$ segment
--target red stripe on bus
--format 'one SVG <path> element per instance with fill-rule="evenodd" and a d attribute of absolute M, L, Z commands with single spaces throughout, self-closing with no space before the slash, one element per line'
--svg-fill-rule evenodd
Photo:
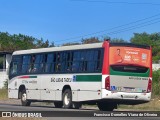
<path fill-rule="evenodd" d="M 109 41 L 106 41 L 103 43 L 104 53 L 103 65 L 102 70 L 102 74 L 109 74 Z"/>
<path fill-rule="evenodd" d="M 21 78 L 30 78 L 30 76 L 21 76 L 23 77 L 18 77 Z"/>

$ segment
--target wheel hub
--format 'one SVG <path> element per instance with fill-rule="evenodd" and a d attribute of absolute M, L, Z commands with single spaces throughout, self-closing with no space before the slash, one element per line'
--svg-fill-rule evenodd
<path fill-rule="evenodd" d="M 22 101 L 26 101 L 26 93 L 23 93 L 22 96 Z"/>
<path fill-rule="evenodd" d="M 70 101 L 70 98 L 68 93 L 66 93 L 64 97 L 64 101 L 66 105 L 68 105 Z"/>

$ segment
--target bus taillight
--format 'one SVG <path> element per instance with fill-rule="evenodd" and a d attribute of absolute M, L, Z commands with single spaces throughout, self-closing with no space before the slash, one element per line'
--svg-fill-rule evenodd
<path fill-rule="evenodd" d="M 152 90 L 152 81 L 149 77 L 148 85 L 147 92 L 151 92 Z"/>
<path fill-rule="evenodd" d="M 106 90 L 110 90 L 110 77 L 109 76 L 105 78 L 105 88 Z"/>

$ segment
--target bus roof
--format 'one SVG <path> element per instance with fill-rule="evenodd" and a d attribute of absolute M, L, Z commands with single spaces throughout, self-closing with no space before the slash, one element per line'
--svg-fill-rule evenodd
<path fill-rule="evenodd" d="M 74 50 L 87 49 L 97 48 L 101 48 L 103 44 L 103 41 L 102 43 L 98 43 L 86 44 L 77 45 L 67 46 L 54 47 L 46 48 L 41 48 L 35 49 L 23 50 L 15 51 L 13 54 L 13 55 L 26 54 L 38 53 L 45 52 L 60 51 Z"/>

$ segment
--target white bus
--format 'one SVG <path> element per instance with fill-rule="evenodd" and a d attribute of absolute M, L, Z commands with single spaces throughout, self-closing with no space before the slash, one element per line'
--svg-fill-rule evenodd
<path fill-rule="evenodd" d="M 81 45 L 67 46 L 48 48 L 14 51 L 10 65 L 8 87 L 8 92 L 9 98 L 14 98 L 21 99 L 22 106 L 29 106 L 31 102 L 42 101 L 49 101 L 54 102 L 55 107 L 62 108 L 80 108 L 82 104 L 97 104 L 99 109 L 106 111 L 111 111 L 116 108 L 118 104 L 137 104 L 144 103 L 150 101 L 151 97 L 152 81 L 152 54 L 150 46 L 138 45 L 127 43 L 110 43 L 109 41 L 105 41 L 102 43 L 85 44 Z"/>

